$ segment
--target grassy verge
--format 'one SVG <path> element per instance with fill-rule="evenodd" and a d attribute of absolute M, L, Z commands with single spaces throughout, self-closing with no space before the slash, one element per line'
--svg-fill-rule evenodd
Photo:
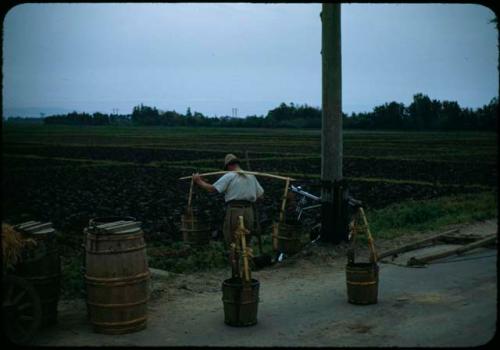
<path fill-rule="evenodd" d="M 458 195 L 438 198 L 434 200 L 430 200 L 408 201 L 389 206 L 381 209 L 367 212 L 367 218 L 374 238 L 393 238 L 405 234 L 437 230 L 452 224 L 465 224 L 477 221 L 491 219 L 497 217 L 498 205 L 498 195 L 496 191 L 488 191 L 479 193 Z"/>
<path fill-rule="evenodd" d="M 190 247 L 181 242 L 176 242 L 168 246 L 152 246 L 147 248 L 148 258 L 148 263 L 150 267 L 161 269 L 178 273 L 183 273 L 207 270 L 213 268 L 218 268 L 226 266 L 227 260 L 225 255 L 223 243 L 219 241 L 211 241 L 208 246 L 198 247 Z"/>

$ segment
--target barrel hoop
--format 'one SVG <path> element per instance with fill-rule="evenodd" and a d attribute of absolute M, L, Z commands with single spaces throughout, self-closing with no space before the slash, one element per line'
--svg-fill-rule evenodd
<path fill-rule="evenodd" d="M 207 225 L 181 225 L 181 230 L 210 230 L 211 228 L 211 226 Z"/>
<path fill-rule="evenodd" d="M 87 235 L 87 239 L 95 241 L 107 241 L 120 240 L 118 241 L 127 240 L 131 240 L 141 238 L 143 237 L 143 233 L 142 231 L 139 233 L 131 234 L 127 235 L 113 234 L 97 234 L 88 233 Z"/>
<path fill-rule="evenodd" d="M 131 281 L 117 282 L 95 282 L 87 281 L 87 285 L 99 286 L 103 286 L 108 288 L 111 287 L 116 287 L 134 285 L 148 280 L 149 278 L 147 277 L 145 278 Z"/>
<path fill-rule="evenodd" d="M 125 281 L 132 280 L 145 277 L 149 277 L 150 273 L 150 271 L 148 270 L 132 276 L 120 277 L 107 278 L 105 277 L 96 277 L 90 276 L 86 274 L 85 278 L 89 280 L 98 282 L 103 281 L 101 282 L 107 281 L 105 282 L 114 281 Z"/>
<path fill-rule="evenodd" d="M 135 302 L 131 303 L 119 304 L 108 304 L 96 303 L 88 301 L 87 300 L 87 304 L 92 306 L 106 308 L 122 308 L 126 307 L 135 306 L 143 304 L 145 304 L 148 302 L 149 298 L 148 298 Z"/>
<path fill-rule="evenodd" d="M 23 278 L 24 278 L 31 281 L 36 281 L 60 278 L 61 277 L 61 273 L 56 273 L 58 274 L 53 274 L 49 275 L 39 276 L 27 277 L 23 276 Z"/>
<path fill-rule="evenodd" d="M 97 325 L 94 325 L 94 330 L 99 333 L 115 335 L 119 335 L 140 330 L 146 328 L 146 325 L 147 321 L 143 321 L 145 322 L 138 323 L 128 327 L 112 328 L 101 327 Z"/>
<path fill-rule="evenodd" d="M 181 231 L 190 232 L 202 232 L 211 231 L 211 229 L 209 228 L 197 229 L 181 228 Z"/>
<path fill-rule="evenodd" d="M 363 282 L 347 281 L 348 284 L 355 285 L 372 285 L 377 283 L 377 281 Z"/>
<path fill-rule="evenodd" d="M 100 277 L 93 277 L 85 274 L 85 278 L 87 283 L 101 285 L 101 284 L 108 285 L 116 285 L 113 283 L 118 283 L 118 285 L 123 284 L 134 284 L 134 283 L 149 279 L 151 274 L 149 270 L 146 272 L 127 277 L 104 278 Z"/>
<path fill-rule="evenodd" d="M 94 325 L 101 326 L 114 326 L 131 325 L 137 323 L 143 322 L 147 320 L 147 316 L 143 316 L 145 317 L 138 318 L 130 321 L 118 322 L 100 322 L 92 321 L 90 322 Z"/>
<path fill-rule="evenodd" d="M 87 253 L 96 255 L 105 254 L 115 254 L 129 252 L 140 250 L 144 249 L 146 246 L 145 244 L 142 245 L 126 249 L 120 250 L 111 250 L 95 251 L 87 249 L 86 250 Z"/>
<path fill-rule="evenodd" d="M 290 237 L 278 235 L 276 236 L 278 239 L 289 240 L 300 240 L 300 237 Z"/>
<path fill-rule="evenodd" d="M 373 270 L 358 270 L 346 269 L 346 271 L 351 273 L 358 274 L 370 274 L 374 272 Z"/>
<path fill-rule="evenodd" d="M 254 304 L 259 302 L 259 299 L 258 299 L 251 301 L 242 301 L 240 302 L 228 299 L 222 299 L 223 302 L 227 304 L 235 304 L 239 305 Z"/>

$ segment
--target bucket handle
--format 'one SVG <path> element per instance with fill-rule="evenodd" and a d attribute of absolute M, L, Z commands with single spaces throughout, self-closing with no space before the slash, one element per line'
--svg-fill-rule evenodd
<path fill-rule="evenodd" d="M 187 211 L 189 212 L 193 211 L 191 210 L 192 200 L 193 186 L 194 182 L 193 177 L 191 177 L 190 187 L 189 191 L 188 200 Z"/>
<path fill-rule="evenodd" d="M 374 244 L 373 238 L 367 221 L 366 216 L 362 207 L 359 207 L 357 212 L 356 212 L 352 221 L 351 220 L 352 236 L 351 246 L 348 251 L 348 258 L 349 262 L 354 263 L 355 257 L 355 244 L 357 233 L 356 220 L 358 216 L 361 216 L 363 223 L 366 228 L 369 250 L 370 248 L 370 262 L 377 263 L 378 258 L 377 257 L 377 253 Z"/>

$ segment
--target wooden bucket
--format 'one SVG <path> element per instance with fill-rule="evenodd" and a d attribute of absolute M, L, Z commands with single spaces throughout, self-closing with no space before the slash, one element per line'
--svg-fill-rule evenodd
<path fill-rule="evenodd" d="M 193 245 L 199 246 L 208 244 L 210 240 L 211 229 L 211 225 L 205 221 L 202 221 L 194 215 L 186 214 L 181 215 L 181 230 L 184 242 Z"/>
<path fill-rule="evenodd" d="M 259 288 L 260 284 L 258 280 L 254 279 L 245 287 L 241 278 L 231 278 L 225 280 L 222 285 L 222 299 L 224 307 L 224 322 L 228 325 L 238 327 L 251 326 L 257 324 L 257 316 L 259 297 Z"/>
<path fill-rule="evenodd" d="M 140 227 L 140 222 L 132 221 L 125 218 L 125 220 L 110 221 L 93 219 L 87 229 L 85 269 L 85 274 L 88 314 L 95 332 L 110 334 L 122 334 L 141 330 L 146 327 L 147 319 L 147 302 L 149 298 L 149 292 L 150 272 L 148 267 L 143 233 Z"/>
<path fill-rule="evenodd" d="M 366 305 L 369 304 L 376 304 L 378 296 L 378 278 L 379 266 L 375 263 L 351 263 L 346 266 L 347 291 L 348 297 L 348 302 L 354 304 Z"/>
<path fill-rule="evenodd" d="M 302 231 L 300 226 L 296 225 L 292 225 L 284 223 L 275 223 L 275 232 L 277 240 L 277 245 L 278 251 L 284 253 L 288 255 L 294 254 L 300 251 L 302 246 L 300 235 Z"/>
<path fill-rule="evenodd" d="M 27 237 L 35 240 L 37 244 L 26 252 L 25 257 L 16 265 L 14 274 L 27 280 L 32 284 L 39 297 L 41 302 L 42 316 L 40 326 L 44 327 L 53 324 L 57 322 L 58 308 L 58 304 L 60 296 L 61 276 L 61 264 L 60 257 L 54 230 L 51 223 L 43 223 L 35 221 L 31 221 L 14 226 L 15 229 L 27 235 Z"/>
<path fill-rule="evenodd" d="M 86 299 L 86 284 L 84 279 L 86 271 L 86 244 L 87 238 L 88 228 L 84 228 L 83 231 L 84 235 L 83 236 L 83 241 L 81 245 L 82 253 L 81 265 L 80 270 L 81 276 L 83 276 L 82 280 L 81 289 L 82 294 Z M 105 217 L 101 217 L 95 218 L 89 220 L 89 227 L 109 223 L 120 221 L 136 221 L 136 218 L 129 216 L 109 216 Z M 87 313 L 89 317 L 88 305 L 87 304 Z"/>
<path fill-rule="evenodd" d="M 347 256 L 348 260 L 346 267 L 346 276 L 348 300 L 349 303 L 362 305 L 377 304 L 378 294 L 379 268 L 377 262 L 377 255 L 366 217 L 362 208 L 359 208 L 356 214 L 362 217 L 368 238 L 368 244 L 370 251 L 370 262 L 365 263 L 355 262 L 355 243 L 357 234 L 356 219 L 356 215 L 351 224 L 352 230 L 351 247 L 349 248 Z"/>

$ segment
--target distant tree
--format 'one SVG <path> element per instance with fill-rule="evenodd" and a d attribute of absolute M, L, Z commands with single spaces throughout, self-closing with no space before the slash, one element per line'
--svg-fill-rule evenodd
<path fill-rule="evenodd" d="M 437 114 L 438 116 L 440 106 L 439 101 L 432 101 L 428 96 L 421 93 L 418 93 L 413 96 L 413 101 L 408 108 L 409 112 L 409 116 L 413 124 L 412 127 L 418 130 L 429 129 L 432 127 L 432 122 L 437 119 Z"/>
<path fill-rule="evenodd" d="M 403 126 L 403 120 L 405 113 L 405 108 L 404 104 L 399 103 L 395 102 L 387 103 L 383 105 L 375 107 L 373 113 L 373 122 L 374 126 L 384 129 L 401 129 Z"/>
<path fill-rule="evenodd" d="M 443 101 L 441 109 L 437 119 L 436 129 L 443 130 L 451 130 L 455 128 L 461 124 L 462 109 L 456 101 Z"/>
<path fill-rule="evenodd" d="M 159 111 L 154 107 L 145 106 L 142 104 L 133 108 L 132 117 L 132 123 L 139 125 L 159 125 L 160 122 Z"/>

